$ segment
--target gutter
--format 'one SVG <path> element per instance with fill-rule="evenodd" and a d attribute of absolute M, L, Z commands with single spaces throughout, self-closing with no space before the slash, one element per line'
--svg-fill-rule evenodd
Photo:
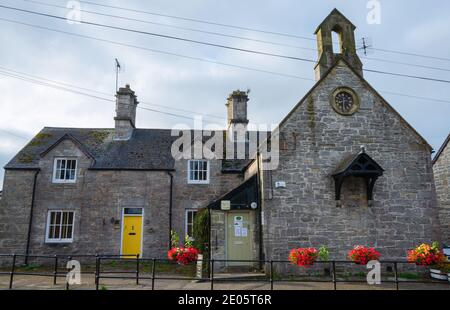
<path fill-rule="evenodd" d="M 169 208 L 169 238 L 168 249 L 170 250 L 172 247 L 172 218 L 173 200 L 173 175 L 171 172 L 167 171 L 167 173 L 170 177 L 170 189 Z"/>
<path fill-rule="evenodd" d="M 28 256 L 30 248 L 31 234 L 33 217 L 34 213 L 35 199 L 36 187 L 37 181 L 37 177 L 40 171 L 41 170 L 36 170 L 34 177 L 34 178 L 31 203 L 30 211 L 28 228 L 27 239 L 26 247 L 24 264 L 27 265 L 28 263 Z"/>

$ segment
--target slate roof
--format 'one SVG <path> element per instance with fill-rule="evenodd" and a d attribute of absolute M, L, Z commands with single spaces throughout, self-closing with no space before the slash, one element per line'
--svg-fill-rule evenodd
<path fill-rule="evenodd" d="M 141 170 L 170 170 L 174 168 L 174 160 L 171 155 L 171 147 L 172 141 L 177 138 L 171 136 L 171 130 L 161 129 L 135 129 L 133 135 L 129 141 L 113 141 L 114 129 L 78 128 L 54 128 L 44 127 L 5 167 L 5 169 L 32 169 L 39 168 L 38 164 L 41 157 L 48 150 L 57 144 L 61 140 L 66 138 L 70 139 L 79 144 L 81 150 L 88 156 L 93 158 L 93 164 L 91 168 L 96 169 L 118 169 Z"/>
<path fill-rule="evenodd" d="M 89 157 L 93 159 L 92 169 L 121 170 L 174 170 L 175 161 L 171 154 L 171 145 L 179 136 L 171 136 L 171 129 L 135 129 L 131 138 L 126 141 L 113 140 L 114 128 L 63 128 L 45 127 L 6 165 L 4 169 L 39 169 L 39 159 L 63 140 L 68 139 L 72 141 Z M 252 160 L 248 159 L 223 159 L 222 164 L 222 172 L 237 173 L 243 171 Z M 204 142 L 210 137 L 203 137 Z M 225 138 L 225 130 L 223 133 Z"/>

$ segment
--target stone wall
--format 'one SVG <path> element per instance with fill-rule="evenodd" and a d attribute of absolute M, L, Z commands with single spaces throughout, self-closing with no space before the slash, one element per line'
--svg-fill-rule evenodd
<path fill-rule="evenodd" d="M 295 247 L 328 246 L 332 259 L 346 259 L 346 252 L 357 244 L 377 247 L 385 259 L 405 258 L 407 250 L 420 243 L 438 239 L 440 235 L 431 162 L 430 149 L 418 135 L 374 92 L 341 61 L 324 80 L 289 114 L 280 127 L 280 136 L 285 140 L 279 142 L 283 147 L 280 153 L 280 164 L 277 170 L 264 174 L 264 234 L 265 254 L 268 259 L 287 259 L 289 250 Z M 375 186 L 373 203 L 369 208 L 364 185 L 357 179 L 343 181 L 342 208 L 336 207 L 334 185 L 332 173 L 341 162 L 350 155 L 359 153 L 362 144 L 370 156 L 384 168 L 384 175 L 379 178 Z M 330 104 L 329 98 L 334 89 L 341 86 L 352 87 L 360 97 L 361 109 L 352 116 L 343 116 L 335 112 Z M 274 189 L 275 181 L 286 181 L 286 188 Z"/>
<path fill-rule="evenodd" d="M 210 203 L 229 191 L 236 187 L 243 182 L 243 176 L 240 174 L 222 174 L 222 164 L 220 160 L 210 160 L 210 180 L 209 184 L 188 184 L 187 179 L 188 160 L 179 160 L 175 162 L 174 185 L 173 225 L 173 229 L 183 237 L 186 233 L 184 225 L 185 221 L 185 210 L 190 209 L 197 209 L 205 207 Z"/>
<path fill-rule="evenodd" d="M 67 139 L 59 144 L 42 158 L 39 165 L 41 170 L 37 179 L 34 214 L 31 238 L 30 254 L 43 254 L 120 254 L 122 209 L 126 207 L 141 207 L 144 211 L 143 242 L 143 257 L 165 258 L 169 242 L 169 217 L 170 175 L 165 171 L 90 170 L 91 160 L 71 140 Z M 34 171 L 6 170 L 3 196 L 0 212 L 0 235 L 1 253 L 25 253 L 25 247 L 31 201 Z M 200 185 L 187 183 L 187 160 L 176 161 L 176 171 L 172 172 L 174 177 L 172 226 L 182 237 L 185 233 L 185 210 L 203 207 L 242 182 L 242 176 L 235 174 L 221 174 L 221 161 L 211 161 L 210 184 Z M 45 238 L 48 210 L 75 210 L 73 242 L 64 244 L 46 243 Z M 52 183 L 54 157 L 77 157 L 77 179 L 75 183 Z"/>
<path fill-rule="evenodd" d="M 450 142 L 446 147 L 441 153 L 439 157 L 435 162 L 433 166 L 436 188 L 439 206 L 439 216 L 442 229 L 443 237 L 443 243 L 450 247 L 450 178 Z"/>
<path fill-rule="evenodd" d="M 5 254 L 14 253 L 20 254 L 25 252 L 28 230 L 31 201 L 35 171 L 25 170 L 7 170 L 5 173 L 5 180 L 3 190 L 3 196 L 0 202 L 0 252 Z"/>

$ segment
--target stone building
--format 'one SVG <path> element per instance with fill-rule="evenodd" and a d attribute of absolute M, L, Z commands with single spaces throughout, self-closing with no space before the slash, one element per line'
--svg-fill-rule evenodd
<path fill-rule="evenodd" d="M 363 77 L 362 64 L 356 52 L 354 32 L 355 26 L 336 9 L 316 29 L 319 56 L 315 70 L 316 84 L 293 108 L 279 124 L 278 128 L 268 133 L 248 131 L 247 92 L 234 91 L 227 100 L 228 129 L 217 132 L 213 135 L 225 143 L 225 158 L 174 158 L 172 150 L 186 151 L 169 129 L 139 129 L 135 122 L 137 99 L 130 87 L 120 88 L 117 94 L 115 125 L 113 129 L 43 128 L 5 167 L 4 189 L 0 209 L 0 246 L 3 253 L 66 254 L 96 253 L 119 254 L 139 254 L 145 257 L 165 257 L 171 230 L 191 234 L 196 210 L 206 207 L 209 211 L 210 248 L 212 258 L 235 260 L 264 259 L 286 259 L 290 248 L 326 245 L 330 250 L 331 258 L 344 259 L 347 251 L 355 245 L 375 246 L 385 258 L 404 258 L 407 250 L 419 243 L 440 239 L 440 230 L 431 156 L 432 148 L 380 95 Z M 202 132 L 190 131 L 189 143 L 205 145 L 209 142 Z M 332 32 L 337 32 L 339 51 L 333 51 Z M 231 156 L 239 153 L 239 145 L 244 147 L 244 156 Z M 247 263 L 233 262 L 228 265 L 243 265 Z"/>
<path fill-rule="evenodd" d="M 442 229 L 443 237 L 443 243 L 449 247 L 450 247 L 450 177 L 450 134 L 444 142 L 436 154 L 433 160 L 433 167 L 436 186 L 437 197 L 439 206 L 439 216 Z"/>

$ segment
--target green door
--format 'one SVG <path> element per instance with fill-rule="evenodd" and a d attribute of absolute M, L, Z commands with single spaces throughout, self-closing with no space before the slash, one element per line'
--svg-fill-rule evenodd
<path fill-rule="evenodd" d="M 253 225 L 253 217 L 251 212 L 227 212 L 227 260 L 252 260 L 252 255 Z M 228 266 L 242 266 L 251 265 L 251 263 L 241 262 L 229 262 Z"/>

